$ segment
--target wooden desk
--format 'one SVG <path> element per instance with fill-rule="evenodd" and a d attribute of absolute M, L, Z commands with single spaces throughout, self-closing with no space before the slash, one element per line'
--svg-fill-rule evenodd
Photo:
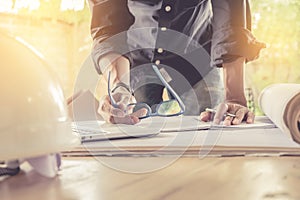
<path fill-rule="evenodd" d="M 64 159 L 62 171 L 59 176 L 53 179 L 48 179 L 40 176 L 33 171 L 28 169 L 16 176 L 0 181 L 0 200 L 7 200 L 11 199 L 15 200 L 40 199 L 46 200 L 61 199 L 120 199 L 124 200 L 141 199 L 203 199 L 207 200 L 214 199 L 226 199 L 235 200 L 255 199 L 269 200 L 300 199 L 300 157 L 272 157 L 274 158 L 252 157 L 210 158 L 200 159 L 196 157 L 184 157 L 169 166 L 155 172 L 139 174 L 125 173 L 114 170 L 107 167 L 92 158 L 88 158 Z M 164 158 L 155 158 L 117 158 L 116 162 L 133 162 L 138 159 L 146 165 L 152 162 L 162 162 Z"/>

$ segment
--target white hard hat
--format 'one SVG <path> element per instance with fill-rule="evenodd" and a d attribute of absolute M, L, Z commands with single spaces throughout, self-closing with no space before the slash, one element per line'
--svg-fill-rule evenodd
<path fill-rule="evenodd" d="M 55 153 L 79 144 L 79 137 L 72 132 L 64 97 L 62 90 L 58 82 L 48 70 L 43 60 L 27 46 L 13 38 L 0 33 L 0 96 L 0 160 L 8 161 L 26 159 L 34 166 L 38 167 L 37 171 L 46 176 L 53 176 L 53 172 L 47 174 L 47 169 L 43 170 L 41 166 L 45 166 L 45 163 L 52 163 L 48 160 L 53 157 L 55 163 L 59 160 Z"/>

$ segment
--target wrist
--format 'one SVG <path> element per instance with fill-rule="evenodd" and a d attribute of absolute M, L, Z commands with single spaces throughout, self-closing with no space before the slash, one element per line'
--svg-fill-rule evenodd
<path fill-rule="evenodd" d="M 225 63 L 223 66 L 223 74 L 225 93 L 225 102 L 239 104 L 244 106 L 248 105 L 245 97 L 244 88 L 244 68 L 245 60 L 244 58 L 240 58 L 230 63 Z"/>
<path fill-rule="evenodd" d="M 112 90 L 112 94 L 113 93 L 117 90 L 120 89 L 122 89 L 128 92 L 132 95 L 133 95 L 133 92 L 129 84 L 127 84 L 121 81 L 120 81 L 118 82 L 117 82 Z"/>
<path fill-rule="evenodd" d="M 237 104 L 247 107 L 247 102 L 245 96 L 241 97 L 235 98 L 227 98 L 225 99 L 225 103 L 230 103 Z"/>
<path fill-rule="evenodd" d="M 100 57 L 98 64 L 100 69 L 103 74 L 107 73 L 109 71 L 113 71 L 114 65 L 113 63 L 117 62 L 116 61 L 121 55 L 116 54 L 116 53 L 111 52 L 106 54 L 105 54 Z"/>
<path fill-rule="evenodd" d="M 105 55 L 100 59 L 99 63 L 101 71 L 102 70 L 104 77 L 106 77 L 108 76 L 108 72 L 110 72 L 110 79 L 112 84 L 117 84 L 118 82 L 122 82 L 128 85 L 129 85 L 130 79 L 130 64 L 129 60 L 125 57 L 119 54 L 114 53 L 110 53 Z"/>

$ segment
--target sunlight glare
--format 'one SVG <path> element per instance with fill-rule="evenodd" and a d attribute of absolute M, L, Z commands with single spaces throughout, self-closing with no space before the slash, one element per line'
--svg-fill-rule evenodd
<path fill-rule="evenodd" d="M 63 0 L 61 1 L 61 5 L 60 7 L 61 11 L 72 10 L 76 11 L 83 10 L 85 5 L 85 0 Z"/>
<path fill-rule="evenodd" d="M 23 8 L 28 8 L 30 10 L 37 10 L 40 6 L 40 1 L 38 0 L 16 0 L 15 3 L 14 8 L 15 10 L 19 10 Z"/>
<path fill-rule="evenodd" d="M 15 3 L 13 3 L 13 0 L 1 0 L 0 3 L 0 14 L 1 12 L 3 13 L 7 12 L 8 13 L 19 13 L 17 12 L 21 9 L 28 9 L 29 11 L 36 10 L 40 8 L 40 0 L 15 0 Z M 85 6 L 85 0 L 61 0 L 60 6 L 60 10 L 63 11 L 71 10 L 78 11 L 83 10 Z M 51 0 L 44 0 L 45 2 L 49 2 Z"/>
<path fill-rule="evenodd" d="M 3 0 L 1 1 L 0 2 L 0 12 L 9 12 L 12 8 L 13 4 L 12 0 Z"/>

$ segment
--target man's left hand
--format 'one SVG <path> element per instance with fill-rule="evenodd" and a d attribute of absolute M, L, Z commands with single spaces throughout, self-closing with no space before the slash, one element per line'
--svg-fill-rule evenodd
<path fill-rule="evenodd" d="M 242 121 L 245 121 L 247 123 L 253 123 L 255 117 L 254 113 L 250 111 L 247 107 L 236 103 L 222 103 L 218 105 L 218 106 L 215 114 L 207 111 L 202 112 L 200 115 L 200 120 L 205 121 L 209 121 L 214 120 L 212 121 L 216 124 L 220 124 L 223 120 L 223 124 L 226 126 L 235 125 L 241 124 Z M 230 113 L 235 115 L 235 117 L 232 117 L 225 114 Z"/>

